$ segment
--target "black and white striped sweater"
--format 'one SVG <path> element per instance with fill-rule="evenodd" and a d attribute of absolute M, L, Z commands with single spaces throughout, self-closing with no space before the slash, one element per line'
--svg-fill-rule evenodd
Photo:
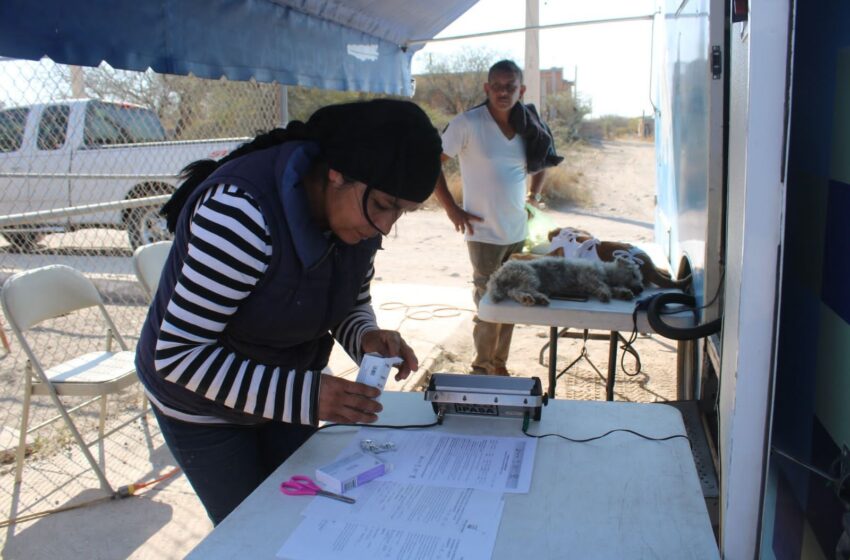
<path fill-rule="evenodd" d="M 167 306 L 156 345 L 155 362 L 157 371 L 167 379 L 211 398 L 226 390 L 225 405 L 232 409 L 280 421 L 307 424 L 314 416 L 310 394 L 320 372 L 282 371 L 229 351 L 218 343 L 218 337 L 240 305 L 264 275 L 270 263 L 272 250 L 269 228 L 259 206 L 249 194 L 234 186 L 218 185 L 203 195 L 194 209 L 187 254 L 171 299 Z M 378 328 L 371 304 L 370 285 L 375 270 L 373 262 L 354 307 L 332 334 L 356 362 L 361 359 L 361 339 L 364 333 Z M 154 403 L 166 415 L 189 422 L 214 423 L 223 421 L 215 417 L 187 414 L 165 406 L 149 394 Z"/>

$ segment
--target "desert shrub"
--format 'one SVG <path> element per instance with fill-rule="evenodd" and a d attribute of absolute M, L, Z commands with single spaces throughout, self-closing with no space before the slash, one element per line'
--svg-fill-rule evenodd
<path fill-rule="evenodd" d="M 584 140 L 597 140 L 612 139 L 625 136 L 636 136 L 639 118 L 632 118 L 615 115 L 606 115 L 593 119 L 589 119 L 582 121 L 578 127 L 577 136 Z"/>
<path fill-rule="evenodd" d="M 580 131 L 583 120 L 590 111 L 590 106 L 579 99 L 573 97 L 566 93 L 560 93 L 548 96 L 544 101 L 542 116 L 551 130 L 559 150 L 566 150 L 568 146 L 580 138 Z"/>
<path fill-rule="evenodd" d="M 556 167 L 547 170 L 542 189 L 544 200 L 547 204 L 555 207 L 564 205 L 587 206 L 592 202 L 592 193 L 582 181 L 583 176 L 581 172 L 572 169 L 562 164 Z"/>

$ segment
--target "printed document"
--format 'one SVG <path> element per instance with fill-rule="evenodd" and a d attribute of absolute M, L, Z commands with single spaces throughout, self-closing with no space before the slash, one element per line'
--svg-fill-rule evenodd
<path fill-rule="evenodd" d="M 346 494 L 356 499 L 358 503 L 351 505 L 327 499 L 315 498 L 305 510 L 303 520 L 278 552 L 277 557 L 298 560 L 317 560 L 329 558 L 345 558 L 349 560 L 373 560 L 403 558 L 415 558 L 419 560 L 470 560 L 491 558 L 504 506 L 501 494 L 467 489 L 445 488 L 375 480 Z"/>
<path fill-rule="evenodd" d="M 382 481 L 412 482 L 422 485 L 477 489 L 494 492 L 525 493 L 529 492 L 537 441 L 531 438 L 462 435 L 424 431 L 389 430 L 362 428 L 345 452 L 350 453 L 359 448 L 360 439 L 370 439 L 376 442 L 393 442 L 395 450 L 377 455 L 382 460 L 392 464 L 392 471 L 381 477 Z"/>
<path fill-rule="evenodd" d="M 371 524 L 404 527 L 415 526 L 419 529 L 444 534 L 459 534 L 473 529 L 479 533 L 487 534 L 491 528 L 493 533 L 498 529 L 498 518 L 493 515 L 503 500 L 502 494 L 477 490 L 418 485 L 414 483 L 389 482 L 382 478 L 351 490 L 344 495 L 355 498 L 356 504 L 347 504 L 336 500 L 326 499 L 314 499 L 304 510 L 303 515 L 339 519 L 358 520 Z M 487 526 L 494 519 L 496 524 Z"/>

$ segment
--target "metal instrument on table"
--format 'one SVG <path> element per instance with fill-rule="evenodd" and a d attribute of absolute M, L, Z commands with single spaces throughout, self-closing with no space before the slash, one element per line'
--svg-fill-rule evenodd
<path fill-rule="evenodd" d="M 547 402 L 547 397 L 543 395 L 540 378 L 511 377 L 483 375 L 436 373 L 431 376 L 429 385 L 425 393 L 425 400 L 430 401 L 436 413 L 441 417 L 446 414 L 525 418 L 527 414 L 530 419 L 540 421 L 542 408 Z"/>

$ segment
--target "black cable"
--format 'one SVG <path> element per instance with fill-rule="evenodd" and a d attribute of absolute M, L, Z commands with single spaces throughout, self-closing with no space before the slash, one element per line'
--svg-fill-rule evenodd
<path fill-rule="evenodd" d="M 719 331 L 722 325 L 722 317 L 695 327 L 685 328 L 672 327 L 666 324 L 661 317 L 665 315 L 674 314 L 683 310 L 676 308 L 664 311 L 663 307 L 669 303 L 677 303 L 682 304 L 696 311 L 708 308 L 719 298 L 725 277 L 725 268 L 724 268 L 714 294 L 707 304 L 697 307 L 695 297 L 683 293 L 673 292 L 666 292 L 655 295 L 648 301 L 647 316 L 648 321 L 653 329 L 664 337 L 676 340 L 693 340 L 706 337 Z"/>
<path fill-rule="evenodd" d="M 625 343 L 619 347 L 623 350 L 620 360 L 620 367 L 622 372 L 629 377 L 634 377 L 641 373 L 642 365 L 640 357 L 637 351 L 633 346 L 636 341 L 638 336 L 637 319 L 638 311 L 644 308 L 648 300 L 647 298 L 637 301 L 632 313 L 633 329 L 628 339 L 624 339 L 621 335 L 620 337 Z M 631 353 L 635 360 L 635 369 L 632 373 L 626 369 L 625 362 L 626 353 Z"/>
<path fill-rule="evenodd" d="M 632 346 L 637 337 L 637 312 L 644 309 L 647 313 L 647 319 L 654 331 L 661 335 L 674 340 L 692 340 L 710 335 L 719 331 L 722 323 L 722 318 L 691 328 L 675 328 L 668 325 L 660 318 L 664 315 L 676 314 L 684 310 L 680 308 L 664 309 L 662 308 L 669 303 L 676 303 L 683 304 L 695 312 L 712 306 L 719 297 L 725 276 L 725 269 L 723 269 L 716 291 L 708 302 L 701 306 L 697 307 L 695 298 L 687 294 L 676 292 L 663 292 L 638 300 L 633 311 L 633 333 L 621 348 L 624 352 L 621 358 L 621 369 L 627 375 L 633 376 L 640 372 L 640 360 Z M 624 367 L 625 351 L 634 354 L 637 363 L 636 371 L 630 374 Z"/>
<path fill-rule="evenodd" d="M 575 443 L 584 443 L 600 439 L 616 432 L 627 432 L 647 440 L 654 441 L 665 441 L 677 438 L 685 438 L 692 447 L 691 439 L 686 435 L 682 434 L 677 434 L 664 437 L 651 437 L 629 429 L 621 428 L 617 429 L 613 429 L 601 435 L 583 439 L 575 439 L 561 434 L 553 433 L 541 434 L 537 435 L 528 433 L 525 429 L 523 432 L 526 436 L 534 438 L 541 439 L 548 437 L 557 437 Z"/>
<path fill-rule="evenodd" d="M 637 316 L 639 311 L 646 310 L 649 304 L 652 300 L 653 296 L 648 296 L 636 301 L 632 313 L 633 330 L 630 334 L 628 340 L 621 336 L 619 337 L 624 343 L 619 347 L 623 351 L 620 357 L 620 368 L 623 373 L 631 378 L 641 373 L 642 367 L 642 363 L 639 354 L 633 345 L 636 341 L 638 336 Z M 635 369 L 632 373 L 626 369 L 625 362 L 626 353 L 631 354 L 635 360 Z"/>
<path fill-rule="evenodd" d="M 664 322 L 660 316 L 681 311 L 681 308 L 666 312 L 662 310 L 663 306 L 673 303 L 678 303 L 695 309 L 696 299 L 692 296 L 682 293 L 668 292 L 655 295 L 648 303 L 647 320 L 654 331 L 667 338 L 675 340 L 696 340 L 719 332 L 722 325 L 722 319 L 720 318 L 692 327 L 673 327 Z"/>
<path fill-rule="evenodd" d="M 330 423 L 317 428 L 316 431 L 319 431 L 336 427 L 362 427 L 369 428 L 392 429 L 423 429 L 433 427 L 443 423 L 440 418 L 438 420 L 432 423 L 426 424 L 402 425 L 363 424 L 357 423 Z"/>
<path fill-rule="evenodd" d="M 677 438 L 681 438 L 686 439 L 692 449 L 692 443 L 689 437 L 683 434 L 677 434 L 664 437 L 654 437 L 645 435 L 630 429 L 622 428 L 613 429 L 601 435 L 583 439 L 576 439 L 556 433 L 541 434 L 537 435 L 528 433 L 528 425 L 530 421 L 530 415 L 526 413 L 523 420 L 522 433 L 528 437 L 539 439 L 550 437 L 557 437 L 575 443 L 584 443 L 600 439 L 616 432 L 627 432 L 647 440 L 654 441 L 665 441 Z M 439 417 L 435 422 L 428 424 L 400 425 L 364 424 L 354 423 L 331 423 L 320 427 L 315 431 L 320 431 L 326 429 L 336 427 L 358 427 L 392 429 L 421 429 L 433 427 L 442 424 L 442 417 Z"/>
<path fill-rule="evenodd" d="M 539 434 L 540 435 L 528 433 L 529 416 L 527 412 L 524 417 L 522 428 L 522 433 L 528 437 L 538 439 L 542 439 L 548 437 L 557 437 L 575 443 L 584 443 L 604 438 L 609 435 L 616 432 L 627 432 L 647 440 L 654 441 L 665 441 L 677 438 L 682 438 L 688 441 L 690 447 L 693 449 L 693 444 L 690 438 L 684 434 L 678 434 L 662 437 L 654 437 L 645 435 L 630 429 L 622 428 L 613 429 L 601 435 L 591 437 L 582 439 L 577 439 L 555 433 Z"/>

